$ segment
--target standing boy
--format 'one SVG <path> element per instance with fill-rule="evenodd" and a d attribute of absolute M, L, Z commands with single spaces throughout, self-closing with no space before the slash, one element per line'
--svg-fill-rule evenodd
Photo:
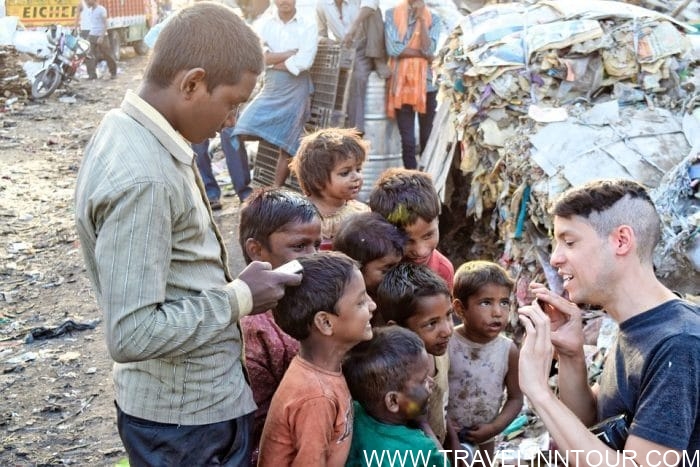
<path fill-rule="evenodd" d="M 455 311 L 463 323 L 456 327 L 449 345 L 450 360 L 448 417 L 458 433 L 460 441 L 477 444 L 482 452 L 481 459 L 492 458 L 495 450 L 495 436 L 499 434 L 514 420 L 523 406 L 523 396 L 518 383 L 518 349 L 512 340 L 502 334 L 511 311 L 511 297 L 514 282 L 503 268 L 496 263 L 478 260 L 465 263 L 457 269 L 453 291 Z"/>
<path fill-rule="evenodd" d="M 428 422 L 440 443 L 446 443 L 447 449 L 459 449 L 459 443 L 455 432 L 446 421 L 446 411 L 449 393 L 448 380 L 449 361 L 448 344 L 453 331 L 453 310 L 450 290 L 445 282 L 427 266 L 410 263 L 402 263 L 387 272 L 377 289 L 377 310 L 388 325 L 395 324 L 407 328 L 416 333 L 424 343 L 427 352 L 432 356 L 430 376 L 436 383 L 428 405 Z"/>
<path fill-rule="evenodd" d="M 444 279 L 451 289 L 454 277 L 454 268 L 451 262 L 436 249 L 439 242 L 439 217 L 441 206 L 439 198 L 429 175 L 423 172 L 399 168 L 390 168 L 381 174 L 370 194 L 369 205 L 373 212 L 377 212 L 406 233 L 407 237 L 404 253 L 404 261 L 426 265 Z"/>
<path fill-rule="evenodd" d="M 519 377 L 521 388 L 562 451 L 580 450 L 593 456 L 581 456 L 577 466 L 587 465 L 584 458 L 609 459 L 606 464 L 619 463 L 619 455 L 588 430 L 587 426 L 614 416 L 625 415 L 629 421 L 629 433 L 623 451 L 640 466 L 680 465 L 684 455 L 697 456 L 700 445 L 700 311 L 697 306 L 680 299 L 655 277 L 652 252 L 660 239 L 660 218 L 644 186 L 629 180 L 599 180 L 571 189 L 561 195 L 553 207 L 555 244 L 550 261 L 562 277 L 569 301 L 553 293 L 540 284 L 532 284 L 531 289 L 537 300 L 532 306 L 520 308 L 520 319 L 528 333 L 521 348 Z M 601 306 L 619 325 L 618 340 L 608 355 L 596 394 L 587 384 L 580 310 L 576 302 Z M 547 381 L 554 349 L 558 355 L 560 400 L 549 388 Z"/>
<path fill-rule="evenodd" d="M 270 309 L 284 293 L 284 284 L 299 284 L 299 276 L 270 271 L 270 266 L 254 261 L 235 279 L 230 275 L 224 243 L 208 208 L 204 191 L 196 170 L 190 143 L 204 140 L 230 121 L 236 107 L 247 99 L 263 66 L 262 53 L 257 36 L 229 7 L 203 1 L 176 13 L 164 28 L 154 48 L 138 94 L 128 91 L 120 108 L 108 112 L 86 148 L 76 186 L 76 224 L 86 268 L 104 316 L 106 342 L 113 361 L 119 434 L 127 450 L 131 465 L 242 465 L 250 456 L 249 426 L 255 404 L 243 372 L 239 317 Z"/>
<path fill-rule="evenodd" d="M 294 358 L 273 398 L 263 432 L 260 451 L 259 466 L 341 466 L 347 459 L 352 436 L 352 414 L 351 397 L 341 370 L 341 364 L 347 352 L 355 345 L 372 337 L 370 321 L 375 305 L 366 292 L 364 281 L 355 261 L 338 252 L 322 252 L 297 259 L 303 266 L 303 278 L 300 286 L 289 291 L 273 311 L 275 319 L 281 329 L 300 342 L 300 353 Z"/>
<path fill-rule="evenodd" d="M 396 325 L 375 329 L 373 338 L 354 347 L 343 364 L 343 372 L 354 401 L 354 425 L 351 449 L 346 467 L 380 466 L 386 452 L 389 458 L 420 459 L 422 465 L 434 467 L 451 465 L 440 451 L 442 448 L 429 427 L 425 427 L 425 414 L 433 383 L 430 373 L 430 359 L 420 338 L 409 330 Z"/>
<path fill-rule="evenodd" d="M 318 250 L 321 242 L 321 221 L 314 205 L 302 194 L 279 188 L 265 188 L 254 191 L 240 209 L 239 239 L 245 262 L 258 261 L 269 262 L 274 269 L 302 255 L 314 253 Z M 257 407 L 252 433 L 254 449 L 259 445 L 266 416 L 273 396 L 293 358 L 298 354 L 299 342 L 281 330 L 275 321 L 271 309 L 263 313 L 242 318 L 241 325 L 245 347 L 245 364 Z M 257 459 L 255 451 L 253 457 Z"/>

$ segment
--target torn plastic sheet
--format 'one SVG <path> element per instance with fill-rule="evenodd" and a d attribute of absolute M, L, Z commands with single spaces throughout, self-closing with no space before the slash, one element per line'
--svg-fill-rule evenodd
<path fill-rule="evenodd" d="M 673 115 L 670 111 L 660 108 L 654 110 L 626 108 L 622 110 L 619 121 L 610 124 L 594 126 L 579 119 L 571 118 L 564 122 L 554 122 L 543 127 L 530 138 L 534 148 L 530 157 L 551 177 L 560 172 L 571 185 L 576 186 L 598 178 L 631 178 L 652 188 L 657 186 L 663 175 L 675 167 L 689 151 L 690 147 L 685 137 L 680 117 Z M 608 119 L 612 119 L 609 112 L 601 112 Z"/>

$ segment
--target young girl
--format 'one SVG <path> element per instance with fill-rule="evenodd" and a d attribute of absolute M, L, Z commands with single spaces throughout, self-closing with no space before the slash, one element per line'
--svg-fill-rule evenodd
<path fill-rule="evenodd" d="M 342 220 L 355 213 L 370 211 L 369 207 L 356 199 L 362 186 L 363 180 L 361 172 L 368 150 L 368 146 L 354 129 L 332 128 L 324 128 L 304 137 L 297 153 L 290 164 L 290 168 L 297 178 L 302 189 L 319 211 L 322 221 L 322 240 L 321 249 L 326 250 L 331 249 L 333 240 Z"/>
<path fill-rule="evenodd" d="M 494 437 L 503 431 L 518 414 L 523 404 L 523 396 L 518 384 L 518 349 L 510 339 L 501 334 L 507 322 L 511 307 L 512 280 L 504 269 L 495 263 L 484 261 L 471 261 L 462 265 L 455 274 L 453 293 L 453 307 L 463 323 L 455 328 L 454 336 L 449 343 L 450 366 L 448 376 L 449 382 L 448 417 L 458 434 L 460 441 L 477 444 L 480 450 L 492 455 L 494 451 Z M 507 397 L 503 404 L 504 386 Z"/>

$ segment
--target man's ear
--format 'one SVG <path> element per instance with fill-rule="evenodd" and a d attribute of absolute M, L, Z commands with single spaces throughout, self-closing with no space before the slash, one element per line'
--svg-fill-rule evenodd
<path fill-rule="evenodd" d="M 395 391 L 390 391 L 385 394 L 384 402 L 387 410 L 391 413 L 397 413 L 399 410 L 398 393 Z"/>
<path fill-rule="evenodd" d="M 204 68 L 194 68 L 186 71 L 181 77 L 179 83 L 179 90 L 189 99 L 198 91 L 203 88 L 206 92 L 206 84 L 204 80 L 206 75 Z"/>
<path fill-rule="evenodd" d="M 314 324 L 321 334 L 327 336 L 331 336 L 333 333 L 333 318 L 334 314 L 324 311 L 320 311 L 315 314 L 314 319 Z"/>
<path fill-rule="evenodd" d="M 625 225 L 620 225 L 613 231 L 613 245 L 616 255 L 627 255 L 634 249 L 636 242 L 635 234 L 631 226 Z"/>
<path fill-rule="evenodd" d="M 251 258 L 254 261 L 262 261 L 261 257 L 263 245 L 257 240 L 252 238 L 248 238 L 245 242 L 245 249 L 247 256 Z"/>

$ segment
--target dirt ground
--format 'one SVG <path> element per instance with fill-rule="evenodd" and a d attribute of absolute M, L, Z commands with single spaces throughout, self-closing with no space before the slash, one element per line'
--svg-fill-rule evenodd
<path fill-rule="evenodd" d="M 74 183 L 81 162 L 82 150 L 105 112 L 119 105 L 126 89 L 137 89 L 147 59 L 124 48 L 117 80 L 88 81 L 83 78 L 73 82 L 42 102 L 20 102 L 0 113 L 0 369 L 0 466 L 61 465 L 110 466 L 126 456 L 117 432 L 110 361 L 106 350 L 101 315 L 85 272 L 73 220 Z M 243 267 L 236 238 L 238 203 L 236 196 L 225 196 L 217 220 L 227 241 L 234 275 Z M 37 336 L 32 343 L 27 342 L 27 335 Z"/>

